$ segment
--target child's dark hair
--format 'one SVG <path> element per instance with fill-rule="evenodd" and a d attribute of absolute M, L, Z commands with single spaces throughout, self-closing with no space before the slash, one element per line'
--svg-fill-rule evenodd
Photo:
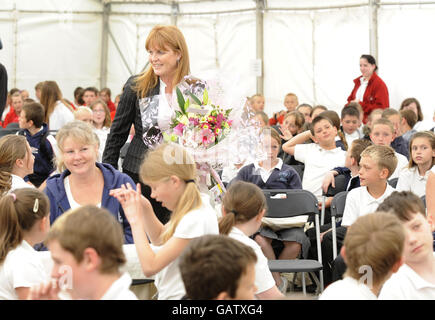
<path fill-rule="evenodd" d="M 410 221 L 413 214 L 419 213 L 426 217 L 425 211 L 426 212 L 424 204 L 422 200 L 416 195 L 410 191 L 394 191 L 391 195 L 386 198 L 379 206 L 377 211 L 381 211 L 390 212 L 397 216 L 402 222 Z"/>
<path fill-rule="evenodd" d="M 370 140 L 364 139 L 357 139 L 352 142 L 350 151 L 351 152 L 350 156 L 351 156 L 357 161 L 357 165 L 359 166 L 361 158 L 361 154 L 365 149 L 373 144 Z"/>
<path fill-rule="evenodd" d="M 221 234 L 228 235 L 235 224 L 247 222 L 259 214 L 262 210 L 267 208 L 266 199 L 261 189 L 256 185 L 252 183 L 241 181 L 237 181 L 231 184 L 224 196 L 222 206 L 226 213 L 219 221 L 219 231 Z"/>
<path fill-rule="evenodd" d="M 332 125 L 330 126 L 334 126 L 332 119 L 323 114 L 325 112 L 323 112 L 317 116 L 313 119 L 312 120 L 311 124 L 309 127 L 310 130 L 312 135 L 314 136 L 315 134 L 314 130 L 314 126 L 319 122 L 323 120 L 329 121 L 328 122 Z"/>
<path fill-rule="evenodd" d="M 286 114 L 284 118 L 284 120 L 291 116 L 294 117 L 295 121 L 295 125 L 298 127 L 298 131 L 299 130 L 303 127 L 305 123 L 305 119 L 304 115 L 300 112 L 295 110 L 287 113 Z"/>
<path fill-rule="evenodd" d="M 26 111 L 25 112 L 27 122 L 28 121 L 32 120 L 35 127 L 40 129 L 42 125 L 44 120 L 45 112 L 44 107 L 39 103 L 35 102 L 27 104 L 24 104 L 22 110 Z"/>
<path fill-rule="evenodd" d="M 337 133 L 340 139 L 344 146 L 345 150 L 348 150 L 348 145 L 345 137 L 343 133 L 340 128 L 341 126 L 341 122 L 337 112 L 336 112 L 332 110 L 326 110 L 328 111 L 324 111 L 319 115 L 323 115 L 331 119 L 332 123 L 337 129 Z"/>
<path fill-rule="evenodd" d="M 246 273 L 249 265 L 254 265 L 257 261 L 257 257 L 254 250 L 241 242 L 224 235 L 205 235 L 190 241 L 190 242 L 179 258 L 179 267 L 182 279 L 186 290 L 186 294 L 189 299 L 196 300 L 211 300 L 216 298 L 221 292 L 227 292 L 231 298 L 235 298 L 241 277 Z"/>
<path fill-rule="evenodd" d="M 403 109 L 412 103 L 415 103 L 417 108 L 417 113 L 418 113 L 417 117 L 417 121 L 422 121 L 424 117 L 422 112 L 420 103 L 419 102 L 416 98 L 410 97 L 412 98 L 407 98 L 402 102 L 400 107 L 399 110 L 401 110 Z"/>
<path fill-rule="evenodd" d="M 357 107 L 352 105 L 349 105 L 345 107 L 341 110 L 341 119 L 344 119 L 345 116 L 354 116 L 358 118 L 359 120 L 360 113 Z"/>
<path fill-rule="evenodd" d="M 35 188 L 22 188 L 13 190 L 11 193 L 3 196 L 0 200 L 0 264 L 3 263 L 8 253 L 19 245 L 22 241 L 24 236 L 23 233 L 30 230 L 37 221 L 47 216 L 48 217 L 50 204 L 47 196 L 42 192 Z"/>
<path fill-rule="evenodd" d="M 401 109 L 400 112 L 401 119 L 403 118 L 411 129 L 414 127 L 417 122 L 417 116 L 414 111 L 413 111 L 409 109 Z"/>

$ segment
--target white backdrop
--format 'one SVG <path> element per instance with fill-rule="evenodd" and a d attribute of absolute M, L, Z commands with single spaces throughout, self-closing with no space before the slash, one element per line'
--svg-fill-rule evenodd
<path fill-rule="evenodd" d="M 266 111 L 269 115 L 282 108 L 284 95 L 289 92 L 297 93 L 300 103 L 322 104 L 339 112 L 352 88 L 352 80 L 359 75 L 359 56 L 369 52 L 369 9 L 367 0 L 268 0 L 264 16 L 264 53 L 263 68 Z M 6 66 L 9 76 L 9 88 L 27 89 L 34 98 L 34 85 L 41 80 L 57 80 L 65 97 L 72 100 L 74 87 L 100 86 L 100 69 L 103 23 L 103 4 L 96 0 L 1 0 L 0 5 L 0 35 L 4 48 L 0 53 L 0 61 Z M 189 49 L 192 74 L 199 76 L 208 76 L 214 73 L 225 75 L 241 94 L 248 96 L 256 93 L 256 76 L 252 67 L 256 57 L 256 22 L 255 1 L 249 0 L 225 1 L 179 2 L 179 13 L 175 22 L 185 35 Z M 435 5 L 421 3 L 417 5 L 387 5 L 390 1 L 382 1 L 378 11 L 378 56 L 379 74 L 387 84 L 390 94 L 390 107 L 398 108 L 403 99 L 413 96 L 421 101 L 425 118 L 431 118 L 435 109 L 431 89 L 432 78 L 435 73 L 435 44 L 431 35 L 435 27 Z M 126 66 L 111 37 L 108 42 L 107 85 L 115 96 L 130 75 L 140 72 L 148 61 L 144 45 L 147 34 L 155 24 L 171 24 L 171 5 L 143 3 L 124 4 L 112 4 L 109 19 L 109 28 L 128 65 Z M 343 5 L 357 5 L 349 8 L 339 8 Z M 234 11 L 224 15 L 215 12 Z"/>

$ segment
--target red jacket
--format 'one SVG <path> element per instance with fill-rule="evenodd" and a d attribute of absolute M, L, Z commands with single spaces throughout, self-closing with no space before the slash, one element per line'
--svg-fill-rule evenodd
<path fill-rule="evenodd" d="M 18 116 L 15 112 L 15 110 L 12 106 L 10 109 L 10 110 L 6 116 L 4 121 L 2 125 L 3 125 L 3 128 L 6 128 L 7 125 L 11 123 L 18 123 L 19 121 L 19 114 Z"/>
<path fill-rule="evenodd" d="M 116 108 L 114 102 L 113 103 L 110 99 L 107 104 L 108 107 L 111 112 L 116 110 Z"/>
<path fill-rule="evenodd" d="M 384 109 L 389 108 L 389 97 L 388 90 L 386 85 L 380 77 L 374 71 L 369 81 L 363 97 L 363 101 L 360 102 L 364 112 L 364 117 L 363 122 L 366 123 L 368 116 L 372 110 L 379 108 Z M 347 99 L 348 103 L 355 99 L 356 93 L 361 84 L 360 80 L 361 76 L 353 80 L 355 85 L 350 95 Z"/>

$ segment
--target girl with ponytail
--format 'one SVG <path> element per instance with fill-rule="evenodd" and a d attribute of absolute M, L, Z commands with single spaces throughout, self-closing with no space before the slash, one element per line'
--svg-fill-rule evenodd
<path fill-rule="evenodd" d="M 151 187 L 151 197 L 172 212 L 169 221 L 164 226 L 158 219 L 149 200 L 141 195 L 141 187 L 138 183 L 136 192 L 129 183 L 121 188 L 112 190 L 110 194 L 120 201 L 131 227 L 136 249 L 144 274 L 148 277 L 154 275 L 159 300 L 172 299 L 181 299 L 185 294 L 184 287 L 178 267 L 178 257 L 189 242 L 194 238 L 207 234 L 218 234 L 218 225 L 216 213 L 209 203 L 207 199 L 203 199 L 195 182 L 196 176 L 196 166 L 193 160 L 186 150 L 179 145 L 163 144 L 154 150 L 148 152 L 140 168 L 140 177 L 143 183 Z M 160 248 L 154 252 L 149 243 Z"/>
<path fill-rule="evenodd" d="M 0 300 L 9 300 L 26 299 L 31 287 L 47 281 L 48 275 L 38 254 L 33 248 L 33 246 L 43 241 L 49 230 L 50 225 L 49 220 L 49 202 L 47 196 L 35 188 L 23 188 L 14 190 L 0 199 Z"/>
<path fill-rule="evenodd" d="M 222 217 L 219 221 L 219 232 L 243 243 L 251 247 L 256 254 L 257 258 L 255 269 L 255 285 L 257 289 L 256 295 L 257 299 L 279 299 L 284 297 L 277 287 L 268 266 L 268 260 L 264 255 L 260 246 L 253 240 L 250 237 L 258 231 L 261 225 L 262 219 L 266 211 L 266 200 L 262 191 L 259 187 L 252 183 L 241 181 L 237 181 L 231 184 L 224 197 L 222 207 Z"/>

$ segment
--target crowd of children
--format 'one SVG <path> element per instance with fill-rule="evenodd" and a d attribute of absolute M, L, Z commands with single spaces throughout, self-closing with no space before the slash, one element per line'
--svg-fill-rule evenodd
<path fill-rule="evenodd" d="M 252 124 L 262 126 L 261 140 L 266 159 L 250 163 L 237 163 L 223 170 L 222 179 L 227 187 L 219 212 L 211 204 L 208 196 L 200 192 L 197 182 L 197 169 L 190 154 L 180 146 L 163 144 L 147 153 L 140 167 L 139 178 L 150 190 L 150 198 L 142 195 L 143 185 L 101 160 L 120 96 L 112 102 L 110 89 L 76 88 L 73 103 L 65 99 L 56 81 L 44 81 L 35 86 L 36 100 L 30 99 L 26 90 L 11 89 L 2 121 L 3 132 L 0 144 L 0 299 L 124 299 L 133 300 L 138 298 L 131 290 L 132 278 L 119 270 L 126 262 L 122 245 L 133 244 L 144 276 L 154 279 L 158 299 L 284 299 L 287 293 L 289 279 L 284 275 L 269 270 L 268 260 L 317 258 L 316 235 L 310 219 L 305 226 L 273 230 L 262 223 L 268 209 L 262 189 L 304 189 L 315 195 L 326 213 L 320 236 L 325 289 L 319 299 L 435 299 L 435 260 L 431 227 L 435 212 L 433 188 L 435 184 L 435 134 L 423 119 L 420 103 L 414 98 L 405 99 L 400 109 L 375 109 L 368 115 L 366 125 L 362 122 L 364 114 L 360 104 L 351 101 L 338 113 L 322 105 L 299 104 L 297 94 L 289 93 L 284 96 L 284 109 L 267 116 L 264 95 L 256 94 L 249 98 L 248 105 L 253 119 Z M 335 237 L 331 230 L 330 209 L 333 197 L 323 198 L 338 175 L 343 176 L 347 195 L 342 219 L 337 223 Z M 37 250 L 50 250 L 54 264 L 50 275 L 41 263 Z M 150 201 L 155 200 L 171 212 L 168 223 L 162 222 Z M 182 162 L 169 163 L 165 161 L 168 155 L 181 156 Z M 338 258 L 332 256 L 333 239 L 337 242 Z M 73 274 L 69 288 L 64 283 L 69 271 Z M 428 218 L 425 205 L 421 198 L 428 203 Z"/>

